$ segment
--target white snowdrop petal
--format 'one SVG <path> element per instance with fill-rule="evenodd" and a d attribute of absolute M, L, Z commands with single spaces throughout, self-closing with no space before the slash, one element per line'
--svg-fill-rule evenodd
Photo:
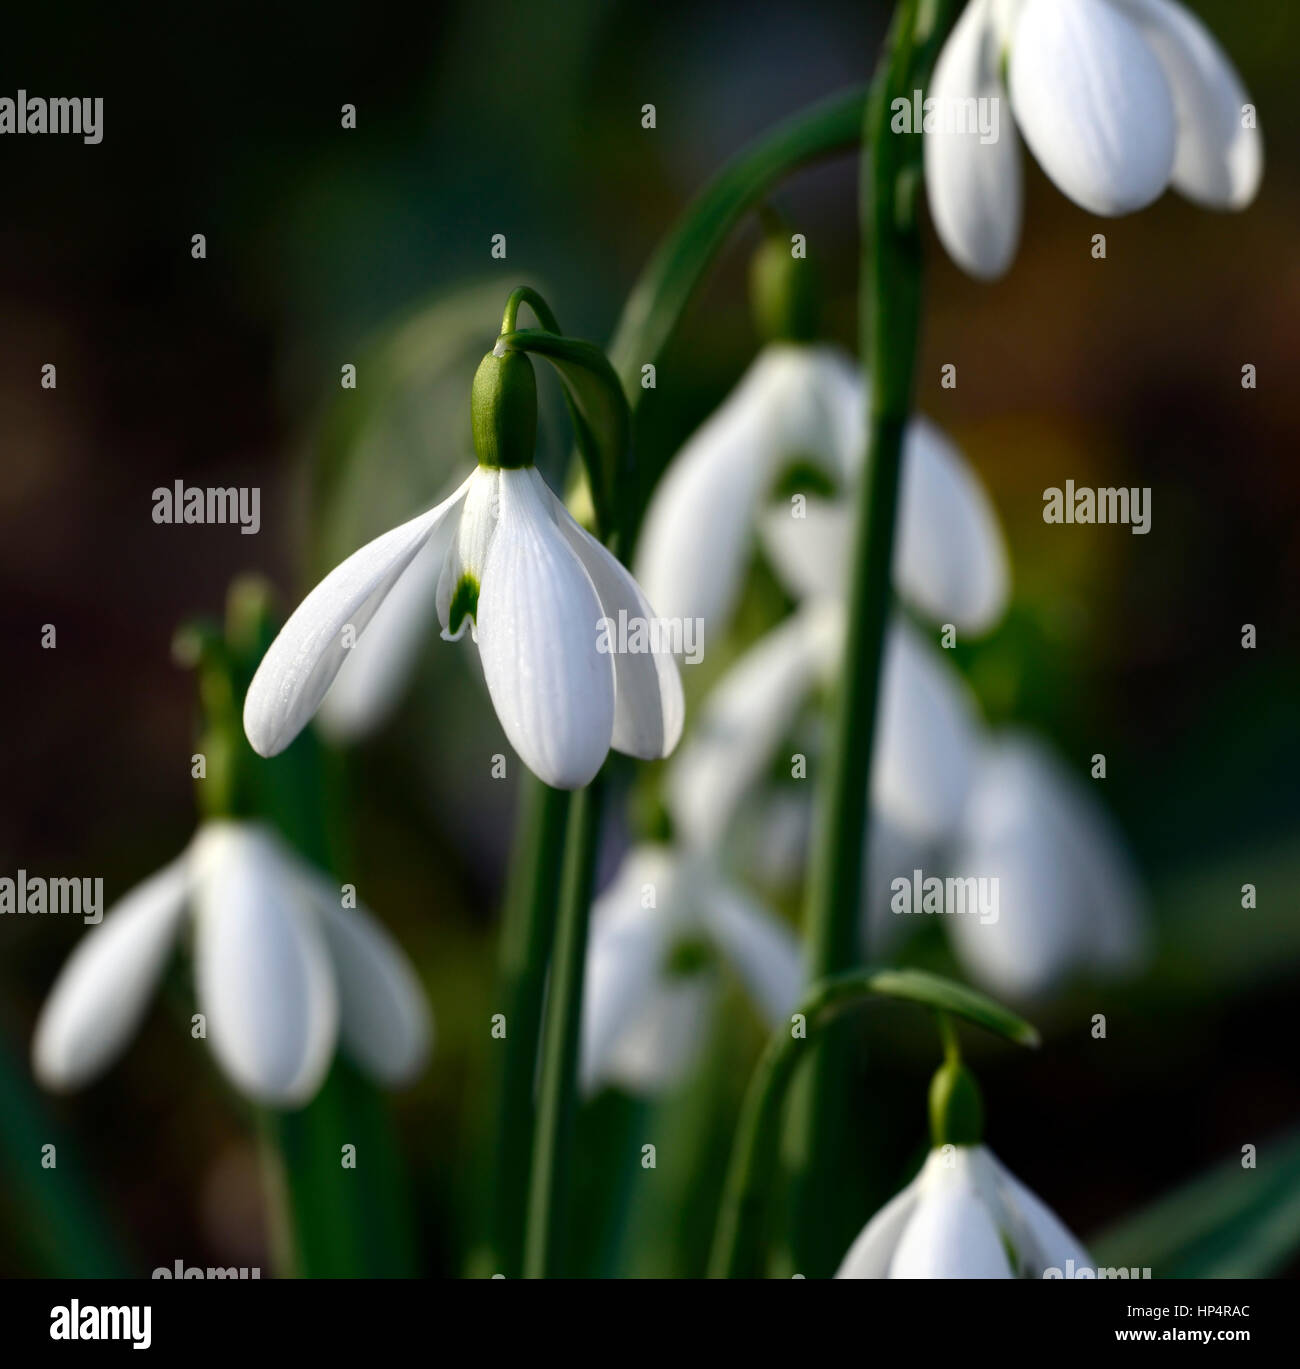
<path fill-rule="evenodd" d="M 998 919 L 988 925 L 969 918 L 953 919 L 950 929 L 955 948 L 973 976 L 989 988 L 1013 997 L 1043 993 L 1073 968 L 1116 973 L 1131 971 L 1142 961 L 1146 943 L 1144 905 L 1139 882 L 1121 838 L 1092 796 L 1035 738 L 1012 731 L 990 744 L 980 757 L 955 846 L 954 871 L 998 879 Z"/>
<path fill-rule="evenodd" d="M 1176 151 L 1172 176 L 1173 186 L 1194 202 L 1213 208 L 1242 209 L 1254 199 L 1263 175 L 1263 139 L 1258 127 L 1243 127 L 1244 111 L 1250 97 L 1229 58 L 1203 23 L 1185 7 L 1170 0 L 1112 0 L 1136 21 L 1160 62 L 1171 89 L 1177 121 Z"/>
<path fill-rule="evenodd" d="M 478 604 L 478 642 L 486 683 L 506 736 L 527 766 L 547 784 L 567 790 L 582 787 L 596 775 L 611 745 L 615 702 L 614 670 L 611 657 L 598 651 L 600 604 L 589 576 L 555 524 L 535 471 L 501 471 L 499 490 L 499 523 L 489 549 Z"/>
<path fill-rule="evenodd" d="M 835 1274 L 835 1279 L 882 1279 L 888 1277 L 890 1263 L 900 1238 L 915 1210 L 919 1195 L 919 1175 L 874 1215 L 850 1247 Z"/>
<path fill-rule="evenodd" d="M 392 1087 L 407 1084 L 419 1075 L 428 1059 L 433 1037 L 432 1020 L 419 979 L 400 946 L 374 917 L 362 908 L 343 909 L 336 898 L 319 905 L 324 929 L 329 944 L 338 991 L 341 1042 L 350 1055 L 379 1081 Z"/>
<path fill-rule="evenodd" d="M 732 884 L 720 878 L 700 878 L 698 896 L 704 923 L 772 1028 L 786 1022 L 797 1005 L 804 980 L 800 943 L 790 928 Z"/>
<path fill-rule="evenodd" d="M 995 625 L 1005 611 L 1009 593 L 1009 560 L 998 518 L 989 497 L 968 463 L 937 427 L 922 417 L 910 423 L 905 441 L 898 538 L 893 561 L 894 581 L 903 599 L 936 623 L 952 622 L 963 633 L 980 635 Z"/>
<path fill-rule="evenodd" d="M 872 802 L 879 814 L 915 838 L 937 839 L 951 830 L 961 812 L 970 785 L 975 755 L 977 717 L 975 701 L 961 676 L 903 619 L 895 619 L 888 630 L 882 675 L 877 737 L 872 775 Z"/>
<path fill-rule="evenodd" d="M 701 1055 L 711 1029 L 716 996 L 716 983 L 711 973 L 706 971 L 682 979 L 656 980 L 641 1011 L 614 1043 L 607 1068 L 608 1080 L 635 1094 L 653 1096 L 669 1091 L 683 1082 Z"/>
<path fill-rule="evenodd" d="M 289 1108 L 307 1102 L 323 1081 L 334 1050 L 338 1025 L 338 1001 L 329 952 L 316 912 L 278 838 L 254 824 L 221 823 L 203 830 L 194 850 L 195 964 L 198 1004 L 206 1018 L 209 1042 L 223 1069 L 239 1089 L 256 1100 Z"/>
<path fill-rule="evenodd" d="M 285 749 L 312 717 L 351 649 L 360 649 L 359 638 L 390 590 L 443 520 L 457 508 L 469 485 L 468 479 L 455 493 L 433 509 L 375 539 L 338 566 L 309 593 L 278 634 L 258 668 L 244 702 L 244 727 L 251 745 L 261 755 L 270 757 Z M 344 641 L 344 629 L 350 626 L 357 644 L 350 648 Z"/>
<path fill-rule="evenodd" d="M 999 72 L 1001 49 L 988 0 L 974 0 L 965 9 L 940 53 L 926 95 L 935 100 L 937 113 L 979 108 L 967 102 L 985 100 L 984 108 L 998 110 L 997 137 L 985 143 L 974 123 L 942 122 L 924 136 L 924 162 L 927 196 L 935 229 L 950 256 L 964 270 L 978 279 L 993 279 L 1004 274 L 1012 262 L 1018 244 L 1022 214 L 1022 178 L 1020 146 Z"/>
<path fill-rule="evenodd" d="M 608 643 L 614 647 L 615 705 L 612 745 L 615 750 L 643 759 L 659 759 L 672 753 L 681 737 L 685 710 L 681 678 L 673 651 L 672 624 L 655 617 L 655 612 L 628 570 L 604 546 L 577 524 L 560 501 L 546 488 L 558 527 L 586 570 L 599 598 L 603 621 L 608 625 Z M 646 634 L 643 645 L 649 649 L 639 650 L 632 634 L 638 630 Z M 618 651 L 625 624 L 630 650 Z"/>
<path fill-rule="evenodd" d="M 840 614 L 831 606 L 809 605 L 770 631 L 736 661 L 712 689 L 686 740 L 669 769 L 666 781 L 669 808 L 682 840 L 699 848 L 719 843 L 739 804 L 769 766 L 780 741 L 787 734 L 819 675 L 825 672 L 838 651 Z"/>
<path fill-rule="evenodd" d="M 1054 1268 L 1064 1273 L 1070 1261 L 1076 1267 L 1094 1268 L 1090 1254 L 1082 1243 L 1040 1199 L 1002 1164 L 993 1153 L 985 1148 L 984 1152 L 1008 1210 L 1020 1221 L 1020 1248 L 1017 1252 L 1028 1276 L 1042 1278 L 1045 1268 Z"/>
<path fill-rule="evenodd" d="M 752 550 L 753 526 L 759 502 L 785 459 L 811 461 L 834 479 L 844 478 L 859 454 L 864 430 L 862 394 L 852 366 L 835 349 L 774 343 L 761 352 L 732 393 L 676 455 L 651 499 L 638 545 L 633 573 L 647 598 L 665 618 L 702 620 L 705 641 L 717 640 L 728 625 Z"/>
<path fill-rule="evenodd" d="M 1002 1235 L 978 1182 L 970 1148 L 956 1147 L 949 1155 L 951 1169 L 944 1162 L 944 1152 L 933 1151 L 922 1173 L 917 1204 L 899 1238 L 889 1267 L 889 1278 L 1012 1278 L 1014 1273 L 1002 1241 Z"/>
<path fill-rule="evenodd" d="M 185 910 L 188 881 L 187 858 L 184 854 L 134 888 L 106 912 L 99 926 L 87 929 L 59 975 L 41 1011 L 33 1038 L 32 1060 L 35 1076 L 44 1087 L 61 1091 L 75 1089 L 96 1076 L 116 1058 L 137 1029 L 175 942 Z"/>
<path fill-rule="evenodd" d="M 1010 56 L 1009 83 L 1014 113 L 1024 139 L 1047 174 L 1065 194 L 1087 210 L 1100 215 L 1120 215 L 1140 209 L 1155 200 L 1169 184 L 1175 157 L 1175 124 L 1173 100 L 1162 67 L 1135 23 L 1114 5 L 1093 0 L 1026 0 L 1015 27 Z"/>
<path fill-rule="evenodd" d="M 366 629 L 364 649 L 347 651 L 341 668 L 320 705 L 318 717 L 322 730 L 335 741 L 349 742 L 369 734 L 387 719 L 409 679 L 434 620 L 437 587 L 447 553 L 446 536 L 456 520 L 448 517 L 421 548 L 375 612 Z"/>
<path fill-rule="evenodd" d="M 591 1092 L 609 1080 L 622 1034 L 641 1020 L 653 999 L 655 982 L 662 969 L 669 935 L 676 922 L 671 913 L 677 890 L 676 861 L 666 846 L 635 846 L 625 858 L 611 884 L 593 903 L 584 980 L 580 1067 L 584 1090 Z"/>

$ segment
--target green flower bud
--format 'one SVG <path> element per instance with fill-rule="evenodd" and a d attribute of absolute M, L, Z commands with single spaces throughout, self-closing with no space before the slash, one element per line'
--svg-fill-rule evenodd
<path fill-rule="evenodd" d="M 935 1148 L 948 1144 L 959 1146 L 973 1146 L 981 1143 L 983 1134 L 983 1106 L 980 1091 L 974 1076 L 956 1057 L 949 1057 L 936 1072 L 931 1082 L 929 1103 L 932 1144 Z"/>
<path fill-rule="evenodd" d="M 499 356 L 495 350 L 485 356 L 474 377 L 471 400 L 473 439 L 479 466 L 491 469 L 518 469 L 533 465 L 537 425 L 537 397 L 535 377 L 530 359 L 524 352 L 505 350 Z"/>
<path fill-rule="evenodd" d="M 770 230 L 750 262 L 750 298 L 756 329 L 764 341 L 808 342 L 816 338 L 819 331 L 821 308 L 820 288 L 815 267 L 806 258 L 793 256 L 790 234 Z"/>

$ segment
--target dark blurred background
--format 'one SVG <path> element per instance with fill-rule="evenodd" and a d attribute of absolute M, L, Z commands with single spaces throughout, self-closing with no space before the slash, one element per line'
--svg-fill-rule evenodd
<path fill-rule="evenodd" d="M 0 139 L 0 632 L 5 737 L 0 747 L 0 870 L 102 875 L 109 902 L 179 851 L 193 829 L 194 680 L 168 656 L 177 623 L 219 609 L 232 575 L 260 569 L 293 605 L 320 564 L 424 505 L 469 457 L 467 376 L 495 334 L 505 293 L 522 279 L 542 284 L 566 331 L 605 340 L 644 261 L 691 196 L 733 152 L 784 115 L 870 75 L 888 7 L 818 0 L 792 7 L 666 0 L 653 6 L 592 0 L 357 7 L 145 11 L 85 5 L 21 6 L 7 15 L 3 94 L 103 96 L 103 143 L 44 136 Z M 1150 889 L 1160 948 L 1151 974 L 1133 985 L 1080 987 L 1036 1011 L 1050 1042 L 1037 1056 L 982 1052 L 993 1148 L 1083 1234 L 1300 1118 L 1293 1036 L 1300 934 L 1300 642 L 1300 418 L 1294 401 L 1300 200 L 1292 107 L 1300 13 L 1292 4 L 1195 0 L 1257 101 L 1268 154 L 1263 194 L 1245 215 L 1210 215 L 1171 195 L 1137 217 L 1100 224 L 1060 196 L 1030 162 L 1023 244 L 1011 276 L 991 288 L 965 279 L 931 239 L 930 301 L 918 404 L 960 441 L 994 496 L 1010 540 L 1017 597 L 1006 625 L 964 659 L 990 716 L 1040 727 L 1081 775 L 1093 751 L 1108 755 L 1104 797 L 1129 837 Z M 482 755 L 504 747 L 486 701 L 447 651 L 431 654 L 393 724 L 351 758 L 358 887 L 420 965 L 440 1026 L 438 1053 L 420 1085 L 397 1101 L 402 1142 L 420 1199 L 425 1266 L 453 1273 L 478 1217 L 463 1187 L 480 1154 L 487 1009 L 512 794 L 488 781 Z M 252 1133 L 161 1000 L 123 1061 L 83 1095 L 42 1103 L 139 1272 L 170 1262 L 264 1262 Z M 466 285 L 482 286 L 481 330 L 469 329 L 455 383 L 354 461 L 350 478 L 366 499 L 323 506 L 322 458 L 375 376 L 363 363 L 403 317 Z M 756 345 L 743 300 L 751 222 L 728 248 L 662 362 L 641 442 L 661 462 L 739 376 Z M 855 338 L 855 158 L 846 155 L 798 175 L 774 197 L 820 262 L 836 338 Z M 81 931 L 63 919 L 0 922 L 0 1049 L 20 1083 L 38 1005 Z M 872 1064 L 886 1189 L 919 1141 L 930 1047 L 899 1032 Z M 1044 526 L 1042 489 L 1065 482 L 1153 486 L 1151 534 Z M 154 525 L 151 491 L 174 483 L 261 486 L 262 531 Z M 26 1175 L 9 1156 L 0 1179 L 0 1272 L 39 1272 Z M 650 1232 L 679 1222 L 683 1197 L 661 1190 L 632 1215 Z M 342 363 L 361 365 L 356 397 L 339 392 Z M 329 518 L 365 524 L 330 547 Z M 1091 1013 L 1109 1015 L 1108 1041 L 1089 1039 Z M 958 389 L 939 389 L 940 365 L 958 364 Z M 1259 885 L 1258 909 L 1241 909 L 1242 883 Z M 507 235 L 507 261 L 490 258 L 492 234 Z M 57 391 L 40 388 L 44 363 L 57 364 Z M 40 649 L 44 623 L 57 625 L 57 650 Z M 1095 231 L 1107 233 L 1107 260 L 1090 256 Z M 343 103 L 357 106 L 356 130 L 339 127 Z M 1258 367 L 1258 389 L 1241 389 L 1243 364 Z M 1258 648 L 1242 650 L 1242 624 L 1256 624 Z"/>

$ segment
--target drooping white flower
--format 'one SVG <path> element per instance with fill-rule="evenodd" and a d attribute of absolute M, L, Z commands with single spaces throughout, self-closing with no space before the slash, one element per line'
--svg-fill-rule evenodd
<path fill-rule="evenodd" d="M 1263 173 L 1262 142 L 1242 82 L 1226 55 L 1200 21 L 1175 0 L 970 0 L 941 52 L 926 96 L 935 103 L 924 149 L 927 192 L 935 228 L 953 260 L 974 277 L 994 278 L 1007 270 L 1018 246 L 1022 205 L 1019 132 L 1048 176 L 1076 203 L 1098 215 L 1125 215 L 1151 203 L 1171 185 L 1197 204 L 1223 209 L 1243 209 L 1255 196 Z M 980 107 L 998 110 L 997 127 L 970 116 Z"/>
<path fill-rule="evenodd" d="M 988 921 L 968 916 L 948 918 L 954 950 L 974 978 L 994 991 L 1014 998 L 1045 992 L 1074 969 L 1114 975 L 1136 969 L 1145 947 L 1144 904 L 1140 883 L 1118 832 L 1093 796 L 1034 737 L 1014 732 L 985 744 L 978 760 L 965 809 L 955 829 L 948 865 L 955 875 L 997 880 L 997 918 Z"/>
<path fill-rule="evenodd" d="M 431 1019 L 415 973 L 393 939 L 363 908 L 344 909 L 337 889 L 296 855 L 269 829 L 254 822 L 223 820 L 204 824 L 181 856 L 130 892 L 89 932 L 65 965 L 42 1010 L 33 1041 L 33 1072 L 46 1087 L 64 1092 L 82 1086 L 107 1068 L 125 1047 L 140 1022 L 188 916 L 192 923 L 197 1001 L 216 1060 L 237 1089 L 258 1101 L 280 1106 L 300 1106 L 320 1088 L 339 1038 L 349 1054 L 381 1083 L 399 1086 L 422 1069 L 432 1038 Z"/>
<path fill-rule="evenodd" d="M 723 634 L 736 603 L 758 526 L 768 554 L 800 582 L 841 593 L 839 546 L 848 536 L 852 500 L 834 503 L 812 490 L 793 518 L 791 501 L 774 496 L 781 475 L 792 467 L 842 495 L 862 476 L 866 431 L 866 398 L 859 369 L 835 347 L 775 342 L 762 350 L 731 395 L 682 448 L 658 486 L 648 509 L 636 556 L 636 576 L 660 611 L 671 618 L 702 620 L 706 642 Z M 933 425 L 918 419 L 907 430 L 894 577 L 899 591 L 920 613 L 973 633 L 986 631 L 1005 608 L 1008 586 L 1007 558 L 996 516 L 975 475 Z"/>
<path fill-rule="evenodd" d="M 1071 1261 L 1075 1268 L 1092 1266 L 1086 1249 L 1045 1204 L 1011 1174 L 986 1146 L 942 1146 L 931 1151 L 918 1176 L 872 1218 L 848 1251 L 835 1277 L 843 1279 L 906 1278 L 1041 1278 L 1049 1268 L 1062 1275 Z"/>
<path fill-rule="evenodd" d="M 472 625 L 490 695 L 508 739 L 531 770 L 552 787 L 577 788 L 591 781 L 611 747 L 643 759 L 670 753 L 680 736 L 684 710 L 677 666 L 658 633 L 647 638 L 657 649 L 616 653 L 609 625 L 622 621 L 653 624 L 653 610 L 632 577 L 602 545 L 576 523 L 533 466 L 506 469 L 481 466 L 437 507 L 370 542 L 333 571 L 304 599 L 267 652 L 245 697 L 244 722 L 249 742 L 264 757 L 283 751 L 316 711 L 351 651 L 377 650 L 366 676 L 353 682 L 371 697 L 382 684 L 385 647 L 394 648 L 393 670 L 404 668 L 411 647 L 405 612 L 381 616 L 385 602 L 414 567 L 413 597 L 428 593 L 437 564 L 436 601 L 444 637 L 455 641 Z M 373 622 L 378 631 L 373 642 L 361 634 Z"/>
<path fill-rule="evenodd" d="M 593 908 L 584 984 L 581 1077 L 588 1092 L 612 1082 L 636 1093 L 657 1093 L 682 1080 L 701 1050 L 719 987 L 718 966 L 729 966 L 746 989 L 767 1023 L 775 1027 L 795 1008 L 802 979 L 800 951 L 794 934 L 727 879 L 711 859 L 658 845 L 641 845 L 630 850 L 611 885 L 597 900 Z"/>
<path fill-rule="evenodd" d="M 844 613 L 841 603 L 824 599 L 809 601 L 745 652 L 716 684 L 702 705 L 693 730 L 667 773 L 667 794 L 674 821 L 686 840 L 703 847 L 717 847 L 741 803 L 776 760 L 777 750 L 817 688 L 835 678 L 842 652 Z M 882 673 L 878 728 L 871 787 L 873 810 L 921 840 L 936 838 L 950 830 L 965 803 L 977 741 L 975 705 L 963 679 L 900 617 L 889 627 Z"/>

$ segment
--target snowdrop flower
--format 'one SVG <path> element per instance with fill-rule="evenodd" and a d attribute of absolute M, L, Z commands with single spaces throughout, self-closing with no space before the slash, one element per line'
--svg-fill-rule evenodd
<path fill-rule="evenodd" d="M 997 879 L 998 915 L 994 922 L 966 916 L 946 918 L 955 951 L 973 977 L 993 991 L 1013 998 L 1041 993 L 1055 985 L 1068 971 L 1082 969 L 1111 974 L 1130 972 L 1141 963 L 1145 943 L 1143 905 L 1139 881 L 1117 831 L 1094 798 L 1034 737 L 1013 732 L 986 745 L 977 762 L 968 800 L 955 832 L 950 867 L 958 874 Z"/>
<path fill-rule="evenodd" d="M 418 581 L 408 588 L 413 599 L 427 593 L 437 564 L 436 604 L 445 639 L 458 640 L 469 627 L 479 651 L 487 688 L 507 737 L 526 765 L 545 782 L 557 788 L 580 788 L 593 778 L 611 748 L 648 760 L 671 753 L 680 735 L 684 711 L 677 665 L 667 649 L 614 653 L 610 623 L 654 623 L 653 609 L 633 578 L 599 542 L 579 526 L 547 486 L 532 462 L 536 422 L 535 378 L 524 353 L 486 356 L 474 382 L 475 440 L 480 465 L 446 501 L 362 547 L 327 576 L 298 607 L 267 652 L 245 697 L 244 724 L 249 741 L 261 756 L 282 752 L 315 713 L 351 650 L 368 651 L 373 643 L 361 636 L 372 620 L 379 629 L 371 680 L 385 669 L 384 647 L 408 651 L 398 612 L 381 619 L 382 606 L 414 565 Z M 662 646 L 659 634 L 649 634 L 652 646 Z"/>
<path fill-rule="evenodd" d="M 108 1068 L 137 1029 L 188 916 L 192 920 L 197 999 L 218 1064 L 236 1088 L 258 1102 L 291 1107 L 307 1102 L 321 1086 L 339 1038 L 350 1055 L 382 1084 L 397 1085 L 412 1080 L 424 1064 L 431 1043 L 431 1024 L 422 990 L 406 958 L 386 931 L 363 908 L 344 909 L 337 889 L 294 854 L 271 830 L 253 822 L 222 820 L 204 823 L 182 855 L 127 894 L 79 946 L 66 964 L 40 1014 L 33 1043 L 33 1069 L 44 1086 L 61 1091 L 78 1088 Z"/>
<path fill-rule="evenodd" d="M 645 844 L 630 850 L 613 882 L 594 904 L 584 986 L 581 1075 L 588 1092 L 613 1083 L 635 1093 L 658 1093 L 684 1078 L 703 1045 L 719 984 L 716 969 L 721 961 L 736 974 L 771 1027 L 783 1022 L 796 1005 L 802 980 L 800 953 L 794 934 L 730 882 L 707 856 L 682 854 L 669 847 Z"/>
<path fill-rule="evenodd" d="M 1086 1249 L 1039 1198 L 1017 1180 L 984 1145 L 945 1145 L 932 1150 L 917 1177 L 872 1218 L 848 1251 L 835 1277 L 843 1279 L 904 1278 L 1041 1278 L 1048 1269 L 1063 1271 L 1071 1260 L 1077 1268 L 1092 1266 Z"/>
<path fill-rule="evenodd" d="M 970 0 L 939 56 L 927 96 L 935 104 L 924 147 L 927 193 L 936 230 L 953 260 L 974 277 L 995 278 L 1007 270 L 1016 252 L 1023 206 L 1018 129 L 1047 175 L 1073 201 L 1096 215 L 1119 216 L 1149 205 L 1171 185 L 1196 203 L 1219 209 L 1243 209 L 1255 196 L 1263 173 L 1262 141 L 1240 77 L 1205 26 L 1175 0 Z M 980 131 L 968 111 L 984 108 L 1012 113 Z"/>
<path fill-rule="evenodd" d="M 668 803 L 677 828 L 694 844 L 707 848 L 719 845 L 739 806 L 773 764 L 778 748 L 817 689 L 835 677 L 842 649 L 844 609 L 837 601 L 811 600 L 743 654 L 709 693 L 689 738 L 668 771 Z M 919 840 L 930 840 L 950 831 L 965 803 L 977 746 L 975 703 L 962 679 L 911 626 L 899 617 L 890 626 L 883 667 L 878 737 L 872 775 L 872 809 Z"/>
<path fill-rule="evenodd" d="M 780 570 L 821 591 L 840 593 L 845 548 L 851 531 L 851 502 L 841 497 L 862 475 L 866 430 L 866 397 L 859 370 L 845 354 L 829 346 L 774 342 L 762 350 L 732 394 L 681 449 L 650 501 L 636 559 L 637 578 L 660 611 L 673 618 L 702 620 L 707 640 L 723 633 L 737 600 L 758 525 L 764 548 Z M 993 626 L 1006 606 L 1009 576 L 1002 535 L 990 501 L 963 458 L 931 423 L 915 418 L 907 429 L 894 576 L 900 594 L 923 615 L 977 634 Z M 795 517 L 791 499 L 775 497 L 779 479 L 792 467 L 812 482 Z"/>

